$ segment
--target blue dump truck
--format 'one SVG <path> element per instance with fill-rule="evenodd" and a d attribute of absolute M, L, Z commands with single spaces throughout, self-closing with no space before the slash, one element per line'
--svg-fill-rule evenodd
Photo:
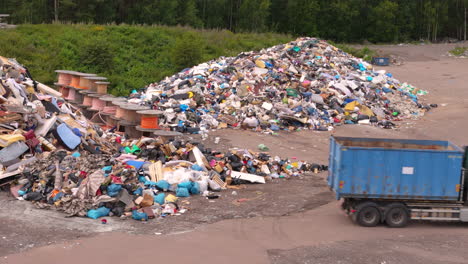
<path fill-rule="evenodd" d="M 328 185 L 334 192 L 338 200 L 342 199 L 342 209 L 357 223 L 362 226 L 371 227 L 384 223 L 391 227 L 405 227 L 410 220 L 451 221 L 468 222 L 468 209 L 467 196 L 468 186 L 465 172 L 468 168 L 467 149 L 463 149 L 447 141 L 415 140 L 339 137 L 332 136 L 330 140 L 329 172 Z"/>

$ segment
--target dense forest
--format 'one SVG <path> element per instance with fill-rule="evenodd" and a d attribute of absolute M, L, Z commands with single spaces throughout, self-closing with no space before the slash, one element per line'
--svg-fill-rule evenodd
<path fill-rule="evenodd" d="M 418 40 L 440 41 L 449 38 L 461 40 L 466 38 L 466 15 L 468 7 L 468 0 L 0 0 L 0 13 L 11 13 L 11 22 L 36 24 L 41 23 L 63 22 L 105 24 L 113 23 L 120 24 L 141 24 L 180 25 L 206 29 L 225 29 L 235 32 L 274 32 L 291 34 L 295 36 L 303 35 L 314 36 L 341 42 L 358 42 L 366 40 L 372 42 L 390 42 Z"/>

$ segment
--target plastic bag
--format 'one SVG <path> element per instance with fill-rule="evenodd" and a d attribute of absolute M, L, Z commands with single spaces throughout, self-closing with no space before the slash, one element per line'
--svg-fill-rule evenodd
<path fill-rule="evenodd" d="M 140 187 L 132 193 L 135 195 L 140 195 L 140 197 L 143 193 L 143 188 Z"/>
<path fill-rule="evenodd" d="M 142 212 L 137 212 L 139 211 L 136 210 L 132 211 L 132 218 L 135 220 L 143 221 L 147 221 L 148 220 L 148 216 L 147 214 Z"/>
<path fill-rule="evenodd" d="M 176 203 L 178 199 L 177 197 L 172 194 L 170 194 L 165 197 L 165 202 L 168 203 L 173 202 L 171 203 Z"/>
<path fill-rule="evenodd" d="M 199 182 L 194 182 L 193 181 L 192 186 L 190 189 L 190 193 L 193 194 L 199 194 L 200 192 L 200 187 L 198 183 Z"/>
<path fill-rule="evenodd" d="M 123 187 L 119 184 L 112 184 L 107 187 L 107 193 L 110 197 L 114 197 L 118 195 L 120 192 L 122 188 Z"/>
<path fill-rule="evenodd" d="M 216 182 L 212 180 L 209 180 L 208 182 L 209 184 L 209 188 L 214 191 L 219 191 L 221 190 L 221 186 Z"/>
<path fill-rule="evenodd" d="M 89 218 L 96 219 L 100 217 L 107 216 L 108 216 L 111 210 L 109 208 L 103 207 L 99 207 L 101 208 L 89 210 L 87 213 L 87 215 Z"/>
<path fill-rule="evenodd" d="M 159 193 L 158 195 L 154 196 L 154 202 L 159 204 L 162 205 L 165 203 L 165 194 L 163 193 Z"/>
<path fill-rule="evenodd" d="M 179 197 L 188 197 L 190 196 L 189 192 L 190 191 L 186 188 L 178 187 L 180 188 L 177 188 L 176 192 L 176 196 Z"/>
<path fill-rule="evenodd" d="M 156 183 L 156 187 L 160 190 L 165 191 L 169 189 L 170 187 L 170 185 L 168 181 L 165 180 L 161 180 Z"/>
<path fill-rule="evenodd" d="M 207 179 L 203 179 L 197 182 L 199 187 L 199 193 L 203 193 L 208 190 L 208 181 Z"/>
<path fill-rule="evenodd" d="M 188 189 L 192 188 L 193 184 L 193 183 L 189 181 L 185 181 L 178 184 L 179 189 L 180 188 L 184 188 Z"/>

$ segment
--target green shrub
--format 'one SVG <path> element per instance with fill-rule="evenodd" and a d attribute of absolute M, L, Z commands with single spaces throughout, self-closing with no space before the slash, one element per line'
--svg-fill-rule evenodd
<path fill-rule="evenodd" d="M 455 47 L 455 48 L 449 51 L 452 55 L 457 56 L 462 56 L 466 54 L 464 53 L 468 53 L 468 47 Z"/>
<path fill-rule="evenodd" d="M 79 59 L 87 71 L 92 73 L 97 72 L 108 72 L 114 68 L 113 63 L 113 55 L 114 53 L 110 44 L 106 40 L 98 38 L 92 38 L 86 41 L 80 48 L 79 55 Z"/>
<path fill-rule="evenodd" d="M 198 64 L 202 62 L 202 56 L 204 45 L 203 40 L 195 34 L 191 32 L 187 32 L 181 37 L 177 39 L 173 49 L 171 53 L 173 62 L 177 70 L 181 70 Z"/>

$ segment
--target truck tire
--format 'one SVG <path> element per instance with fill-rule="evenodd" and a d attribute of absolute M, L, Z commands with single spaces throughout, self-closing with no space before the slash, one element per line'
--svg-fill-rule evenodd
<path fill-rule="evenodd" d="M 371 202 L 367 202 L 357 206 L 356 215 L 355 221 L 360 225 L 366 227 L 374 227 L 380 223 L 381 217 L 380 211 L 378 208 L 377 204 Z"/>
<path fill-rule="evenodd" d="M 407 226 L 408 223 L 410 218 L 408 211 L 405 205 L 401 204 L 390 204 L 386 209 L 385 217 L 385 221 L 388 226 L 394 228 L 401 228 Z"/>

